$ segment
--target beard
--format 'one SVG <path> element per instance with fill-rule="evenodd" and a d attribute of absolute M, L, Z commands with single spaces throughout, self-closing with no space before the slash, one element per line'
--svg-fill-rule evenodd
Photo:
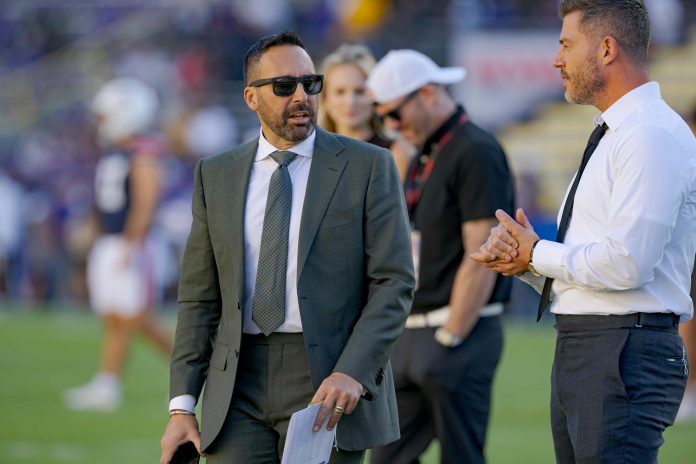
<path fill-rule="evenodd" d="M 288 106 L 281 114 L 273 113 L 269 107 L 260 99 L 257 112 L 262 121 L 276 134 L 288 142 L 297 143 L 303 141 L 311 134 L 313 129 L 316 124 L 316 112 L 309 103 L 305 103 Z M 290 121 L 290 115 L 300 112 L 305 113 L 308 117 L 308 122 L 299 124 Z"/>
<path fill-rule="evenodd" d="M 583 67 L 569 74 L 566 70 L 561 71 L 561 75 L 569 80 L 566 81 L 565 99 L 570 103 L 585 104 L 593 104 L 597 98 L 604 89 L 606 84 L 606 80 L 602 74 L 600 68 L 592 57 L 588 56 Z"/>

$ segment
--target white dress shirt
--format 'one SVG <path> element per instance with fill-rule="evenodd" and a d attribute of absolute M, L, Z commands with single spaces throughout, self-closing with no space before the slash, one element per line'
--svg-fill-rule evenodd
<path fill-rule="evenodd" d="M 268 190 L 271 177 L 278 165 L 269 155 L 279 150 L 267 141 L 261 131 L 257 150 L 251 172 L 247 192 L 244 223 L 245 297 L 243 304 L 243 333 L 259 335 L 260 331 L 252 319 L 253 300 Z M 308 178 L 313 154 L 316 130 L 309 137 L 288 150 L 299 155 L 287 166 L 291 178 L 293 195 L 289 231 L 288 256 L 286 288 L 286 314 L 284 323 L 277 328 L 276 332 L 302 332 L 297 291 L 297 263 L 300 225 Z M 170 401 L 169 410 L 178 409 L 193 411 L 197 400 L 191 395 L 180 395 Z"/>
<path fill-rule="evenodd" d="M 586 166 L 576 193 L 572 216 L 564 243 L 542 240 L 535 247 L 533 259 L 534 266 L 541 275 L 554 278 L 552 313 L 578 315 L 621 315 L 638 312 L 652 313 L 671 312 L 680 315 L 683 322 L 693 316 L 693 306 L 689 293 L 691 282 L 690 276 L 696 252 L 696 139 L 687 125 L 661 98 L 658 83 L 649 82 L 627 93 L 594 120 L 596 126 L 606 122 L 608 129 Z M 527 272 L 523 278 L 538 289 L 543 279 L 532 279 Z"/>

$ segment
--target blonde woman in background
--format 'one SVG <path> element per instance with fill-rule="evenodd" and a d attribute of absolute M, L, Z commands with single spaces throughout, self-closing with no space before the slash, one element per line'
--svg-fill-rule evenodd
<path fill-rule="evenodd" d="M 369 49 L 365 46 L 344 44 L 324 59 L 320 70 L 325 76 L 324 91 L 320 94 L 319 125 L 325 129 L 335 133 L 371 143 L 381 147 L 390 149 L 394 157 L 402 182 L 405 177 L 409 163 L 416 150 L 404 140 L 397 138 L 393 140 L 384 135 L 373 110 L 373 103 L 367 91 L 365 83 L 368 75 L 376 61 Z"/>

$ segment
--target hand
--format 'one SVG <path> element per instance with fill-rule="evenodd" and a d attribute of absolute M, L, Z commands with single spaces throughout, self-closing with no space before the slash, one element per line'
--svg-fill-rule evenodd
<path fill-rule="evenodd" d="M 200 435 L 196 418 L 194 415 L 175 415 L 171 416 L 160 444 L 162 452 L 160 464 L 168 464 L 176 450 L 179 446 L 189 441 L 193 442 L 200 455 L 201 452 L 200 445 Z"/>
<path fill-rule="evenodd" d="M 487 241 L 481 246 L 477 252 L 471 254 L 471 258 L 487 267 L 491 268 L 496 265 L 502 263 L 508 263 L 518 256 L 517 249 L 519 245 L 515 238 L 511 235 L 506 227 L 499 223 L 499 225 L 491 229 L 490 235 Z"/>
<path fill-rule="evenodd" d="M 462 339 L 466 339 L 477 322 L 479 318 L 478 313 L 467 312 L 456 317 L 449 316 L 451 317 L 440 327 Z"/>
<path fill-rule="evenodd" d="M 488 239 L 478 250 L 470 255 L 471 259 L 497 272 L 497 266 L 504 263 L 510 263 L 518 254 L 519 243 L 501 222 L 497 226 L 492 228 Z"/>
<path fill-rule="evenodd" d="M 507 276 L 527 272 L 531 253 L 531 248 L 535 242 L 539 240 L 539 236 L 534 231 L 521 207 L 516 213 L 516 220 L 501 210 L 496 211 L 496 216 L 501 223 L 491 231 L 491 235 L 486 243 L 475 253 L 471 255 L 472 259 L 493 270 Z"/>
<path fill-rule="evenodd" d="M 527 272 L 531 256 L 531 248 L 540 238 L 535 232 L 529 221 L 524 213 L 523 209 L 518 208 L 516 212 L 516 220 L 511 217 L 501 210 L 496 211 L 496 216 L 500 222 L 514 238 L 518 242 L 517 251 L 517 256 L 512 258 L 511 262 L 502 263 L 497 265 L 497 271 L 507 276 L 514 275 L 518 275 Z"/>
<path fill-rule="evenodd" d="M 322 383 L 312 399 L 312 403 L 322 403 L 315 420 L 313 428 L 315 432 L 319 431 L 323 423 L 326 416 L 330 415 L 326 429 L 330 431 L 333 429 L 343 414 L 351 414 L 355 408 L 362 394 L 363 388 L 361 384 L 348 375 L 340 372 L 334 372 L 322 382 Z M 343 412 L 338 412 L 334 409 L 336 406 L 344 408 Z"/>

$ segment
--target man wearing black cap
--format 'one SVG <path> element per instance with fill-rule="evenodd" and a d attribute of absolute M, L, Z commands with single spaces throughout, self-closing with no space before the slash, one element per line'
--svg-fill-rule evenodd
<path fill-rule="evenodd" d="M 396 343 L 392 356 L 401 434 L 401 440 L 373 451 L 372 463 L 396 463 L 415 462 L 433 439 L 439 439 L 443 463 L 481 463 L 490 408 L 492 380 L 500 357 L 503 336 L 500 318 L 503 304 L 510 296 L 510 281 L 478 266 L 467 257 L 486 241 L 497 208 L 512 212 L 514 197 L 512 180 L 504 152 L 493 136 L 472 123 L 463 108 L 455 103 L 443 86 L 462 80 L 466 72 L 460 68 L 443 68 L 421 53 L 411 50 L 396 50 L 387 54 L 371 72 L 367 85 L 376 102 L 376 111 L 385 124 L 421 150 L 410 166 L 405 183 L 405 190 L 412 229 L 412 242 L 417 279 L 417 288 L 405 331 Z"/>

